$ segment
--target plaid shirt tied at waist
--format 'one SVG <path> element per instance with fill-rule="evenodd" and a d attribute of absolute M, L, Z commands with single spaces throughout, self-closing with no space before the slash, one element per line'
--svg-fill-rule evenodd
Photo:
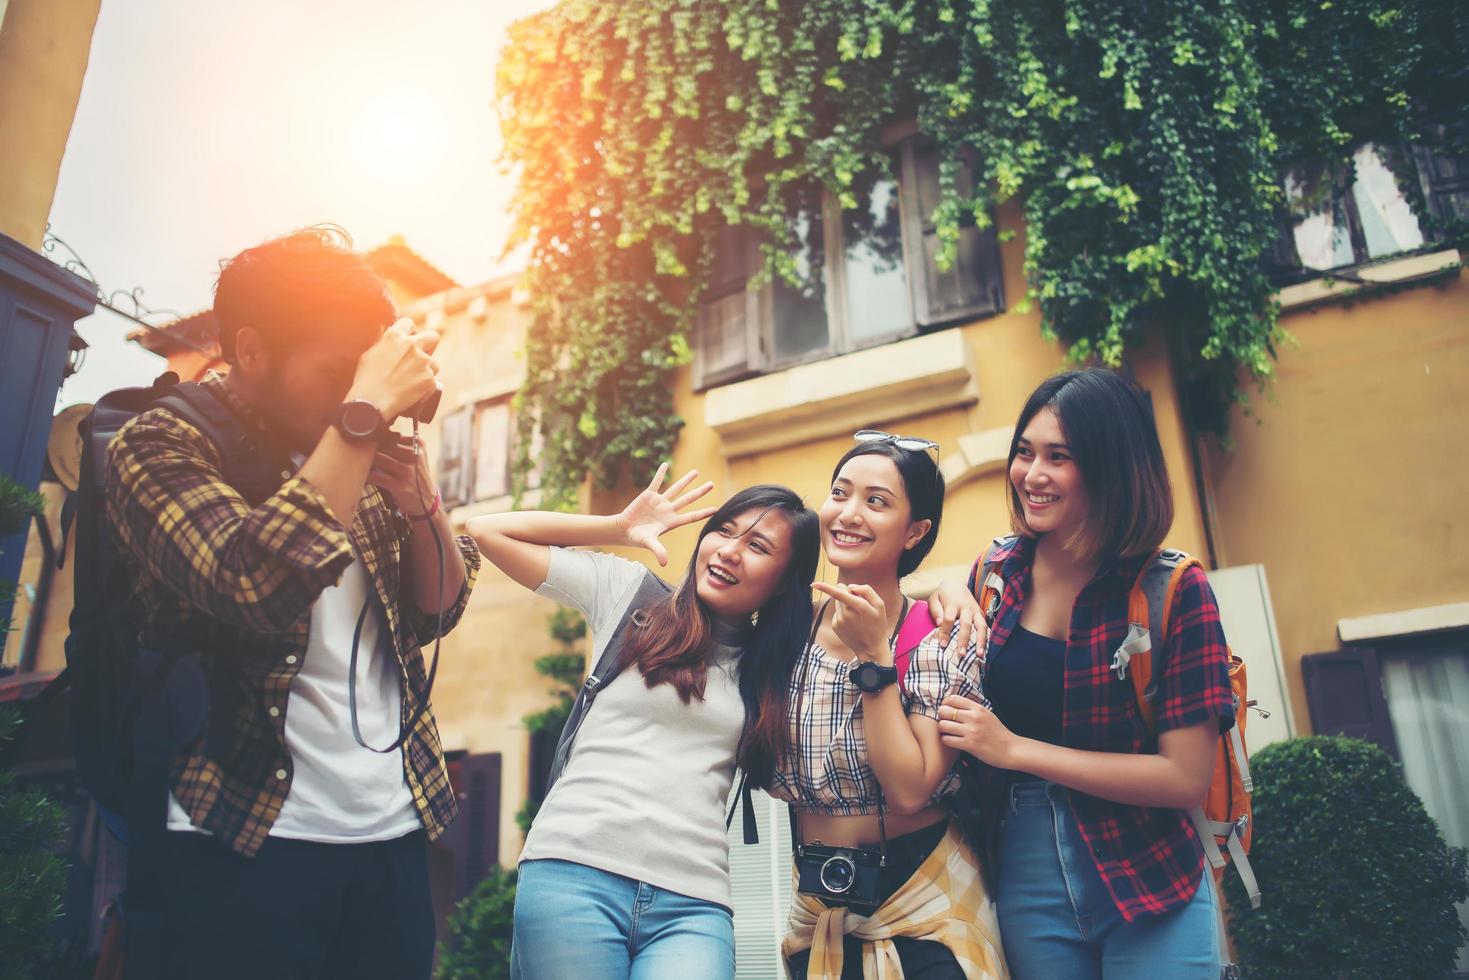
<path fill-rule="evenodd" d="M 412 526 L 374 486 L 368 485 L 349 531 L 333 516 L 318 489 L 283 467 L 279 489 L 254 506 L 223 480 L 220 457 L 208 437 L 164 409 L 152 409 L 126 424 L 109 447 L 107 459 L 107 523 L 132 576 L 131 606 L 143 645 L 174 650 L 183 636 L 204 667 L 213 701 L 211 728 L 219 737 L 200 737 L 174 760 L 171 790 L 193 822 L 245 856 L 253 856 L 264 842 L 291 787 L 292 763 L 284 741 L 285 711 L 291 682 L 301 668 L 310 636 L 310 611 L 323 590 L 336 582 L 357 556 L 370 579 L 402 678 L 402 720 L 408 719 L 425 697 L 426 671 L 420 645 L 434 642 L 439 617 L 419 611 L 400 572 Z M 405 778 L 430 839 L 437 837 L 458 813 L 432 712 L 425 710 L 401 749 Z M 465 567 L 466 583 L 443 619 L 443 632 L 451 631 L 465 610 L 479 565 L 479 552 L 469 537 L 456 539 Z M 263 435 L 259 418 L 215 376 L 203 384 L 226 401 L 248 430 Z"/>
<path fill-rule="evenodd" d="M 1141 753 L 1157 751 L 1156 738 L 1150 735 L 1138 707 L 1132 682 L 1111 669 L 1113 655 L 1129 631 L 1128 596 L 1147 556 L 1105 563 L 1075 599 L 1064 657 L 1062 736 L 1064 746 L 1088 751 Z M 1116 907 L 1127 921 L 1180 907 L 1191 899 L 1203 878 L 1204 854 L 1190 817 L 1184 810 L 1130 806 L 1072 791 L 1070 795 L 1080 828 Z M 1202 568 L 1189 569 L 1180 581 L 1162 657 L 1155 713 L 1159 732 L 1215 721 L 1223 733 L 1234 724 L 1233 698 L 1228 676 L 1228 650 L 1215 597 Z M 1035 541 L 1023 536 L 999 549 L 994 557 L 1004 587 L 989 638 L 989 662 L 994 662 L 1017 625 L 1031 586 Z M 987 780 L 1002 781 L 1006 774 L 987 766 L 978 767 Z"/>
<path fill-rule="evenodd" d="M 957 824 L 951 822 L 939 843 L 909 879 L 869 916 L 855 915 L 843 906 L 829 907 L 815 897 L 799 893 L 793 880 L 793 904 L 780 950 L 789 976 L 789 957 L 808 948 L 811 952 L 805 980 L 840 980 L 844 975 L 844 936 L 849 934 L 862 942 L 862 975 L 865 980 L 901 980 L 904 971 L 893 939 L 902 938 L 940 943 L 952 953 L 965 978 L 972 980 L 1009 980 L 995 906 L 980 877 L 978 860 Z"/>

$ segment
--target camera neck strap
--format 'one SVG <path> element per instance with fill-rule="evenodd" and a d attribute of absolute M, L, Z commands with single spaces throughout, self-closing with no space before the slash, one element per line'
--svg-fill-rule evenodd
<path fill-rule="evenodd" d="M 827 610 L 833 600 L 829 599 L 822 604 L 814 618 L 807 644 L 807 656 L 803 657 L 801 674 L 797 697 L 796 716 L 799 732 L 809 670 L 809 650 L 816 644 L 816 637 Z M 880 866 L 886 867 L 885 800 L 881 785 L 874 771 L 873 776 L 877 792 Z M 800 829 L 800 818 L 799 811 L 795 804 L 790 804 L 793 849 L 799 857 L 802 850 L 803 838 Z M 905 594 L 901 611 L 888 641 L 889 648 L 893 648 L 910 607 L 911 601 Z M 802 784 L 802 762 L 804 755 L 798 748 L 795 754 L 796 781 L 798 789 Z"/>

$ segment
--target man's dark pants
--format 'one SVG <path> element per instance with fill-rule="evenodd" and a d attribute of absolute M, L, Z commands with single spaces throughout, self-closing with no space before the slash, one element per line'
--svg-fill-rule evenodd
<path fill-rule="evenodd" d="M 334 980 L 338 978 L 397 980 L 420 980 L 429 976 L 435 937 L 427 869 L 426 836 L 421 830 L 393 840 L 358 844 L 328 844 L 270 837 L 254 858 L 243 858 L 208 835 L 170 831 L 160 847 L 162 881 L 155 910 L 129 909 L 127 915 L 148 915 L 152 922 L 129 924 L 129 964 L 152 963 L 145 978 L 129 967 L 128 980 L 236 980 Z M 132 949 L 135 935 L 162 948 Z"/>

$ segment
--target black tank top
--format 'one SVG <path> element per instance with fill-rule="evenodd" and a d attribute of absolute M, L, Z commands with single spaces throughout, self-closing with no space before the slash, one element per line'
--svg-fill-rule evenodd
<path fill-rule="evenodd" d="M 1039 635 L 1017 624 L 1003 646 L 993 653 L 985 671 L 984 691 L 1000 721 L 1014 734 L 1052 744 L 1062 745 L 1063 676 L 1065 641 Z M 1025 774 L 1015 773 L 1017 779 L 1034 778 Z"/>

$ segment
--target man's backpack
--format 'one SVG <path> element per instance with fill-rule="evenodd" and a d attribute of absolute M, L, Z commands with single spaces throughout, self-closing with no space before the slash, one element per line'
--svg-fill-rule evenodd
<path fill-rule="evenodd" d="M 124 423 L 157 406 L 190 423 L 210 440 L 219 454 L 225 479 L 248 497 L 270 495 L 280 484 L 280 469 L 268 466 L 250 443 L 240 422 L 220 399 L 198 384 L 183 383 L 170 371 L 148 387 L 120 389 L 102 396 L 81 426 L 83 449 L 78 489 L 66 499 L 62 515 L 63 534 L 75 534 L 74 603 L 65 647 L 67 666 L 56 686 L 69 696 L 74 755 L 81 782 L 109 815 L 132 831 L 162 830 L 166 815 L 169 769 L 174 752 L 204 732 L 210 720 L 210 695 L 205 673 L 194 652 L 204 637 L 177 637 L 177 645 L 165 651 L 140 647 L 126 562 L 106 529 L 107 448 Z"/>
<path fill-rule="evenodd" d="M 1222 881 L 1225 866 L 1232 861 L 1254 908 L 1259 908 L 1261 898 L 1258 883 L 1248 858 L 1252 832 L 1252 782 L 1243 734 L 1248 712 L 1256 703 L 1248 699 L 1245 661 L 1230 652 L 1228 673 L 1234 700 L 1235 724 L 1219 741 L 1212 780 L 1203 805 L 1189 811 L 1217 881 Z M 1160 694 L 1157 679 L 1162 673 L 1153 656 L 1153 637 L 1166 637 L 1175 596 L 1184 573 L 1193 566 L 1203 567 L 1199 559 L 1173 549 L 1160 549 L 1144 565 L 1129 594 L 1129 629 L 1110 666 L 1120 679 L 1131 679 L 1141 714 L 1149 732 L 1157 734 L 1156 702 Z M 1013 536 L 997 538 L 972 571 L 970 585 L 990 626 L 997 613 L 1004 586 L 994 555 L 1015 540 Z"/>

